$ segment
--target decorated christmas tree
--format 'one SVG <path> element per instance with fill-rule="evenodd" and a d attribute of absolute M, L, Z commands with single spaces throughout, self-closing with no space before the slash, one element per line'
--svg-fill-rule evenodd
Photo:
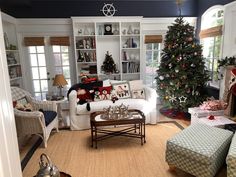
<path fill-rule="evenodd" d="M 107 50 L 107 52 L 105 58 L 105 59 L 102 66 L 101 67 L 102 71 L 104 71 L 106 73 L 113 73 L 117 72 L 116 65 L 112 57 L 112 54 L 111 56 Z"/>
<path fill-rule="evenodd" d="M 164 43 L 164 48 L 162 52 L 161 62 L 160 66 L 157 71 L 158 76 L 156 77 L 157 85 L 157 90 L 164 105 L 175 110 L 182 111 L 186 112 L 189 107 L 197 106 L 207 97 L 205 97 L 203 89 L 205 85 L 209 78 L 207 71 L 205 70 L 205 66 L 204 59 L 202 55 L 202 46 L 198 44 L 194 36 L 194 27 L 185 22 L 182 17 L 178 17 L 172 25 L 168 27 L 168 29 Z"/>

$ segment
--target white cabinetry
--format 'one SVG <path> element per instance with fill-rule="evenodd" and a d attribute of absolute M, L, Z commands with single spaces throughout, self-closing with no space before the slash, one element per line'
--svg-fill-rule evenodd
<path fill-rule="evenodd" d="M 21 69 L 20 56 L 18 46 L 17 34 L 16 29 L 16 20 L 12 17 L 2 13 L 2 22 L 3 26 L 4 38 L 6 53 L 7 62 L 8 66 L 8 70 L 10 79 L 10 84 L 13 86 L 17 86 L 21 87 L 22 85 L 22 73 Z"/>
<path fill-rule="evenodd" d="M 106 17 L 72 17 L 74 39 L 75 53 L 76 66 L 77 82 L 80 82 L 80 76 L 84 74 L 91 76 L 95 76 L 102 80 L 108 78 L 112 79 L 131 80 L 136 79 L 140 79 L 140 71 L 141 41 L 141 21 L 142 17 L 114 17 L 110 18 Z M 119 72 L 109 74 L 105 73 L 100 69 L 105 59 L 107 51 L 111 54 Z"/>

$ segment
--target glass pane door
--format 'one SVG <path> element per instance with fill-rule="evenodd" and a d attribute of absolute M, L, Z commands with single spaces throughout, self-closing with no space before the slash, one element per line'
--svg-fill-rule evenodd
<path fill-rule="evenodd" d="M 63 87 L 64 96 L 65 96 L 67 91 L 71 86 L 70 62 L 70 57 L 71 51 L 69 46 L 52 45 L 47 45 L 43 46 L 32 46 L 28 47 L 29 60 L 31 72 L 31 77 L 29 77 L 32 81 L 32 91 L 34 95 L 37 99 L 42 100 L 46 99 L 46 94 L 53 95 L 59 94 L 59 89 L 55 86 L 53 86 L 54 79 L 56 74 L 63 74 L 68 84 L 67 85 Z M 46 42 L 50 38 L 45 38 Z"/>
<path fill-rule="evenodd" d="M 41 100 L 46 98 L 46 94 L 48 91 L 48 78 L 47 76 L 48 74 L 46 65 L 45 52 L 44 46 L 31 46 L 29 47 L 28 48 L 29 52 L 29 56 L 31 69 L 32 78 L 33 88 L 34 94 L 37 99 Z"/>

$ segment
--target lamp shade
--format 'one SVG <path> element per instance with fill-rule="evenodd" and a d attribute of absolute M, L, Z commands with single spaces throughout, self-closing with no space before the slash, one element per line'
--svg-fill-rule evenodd
<path fill-rule="evenodd" d="M 54 79 L 53 86 L 63 87 L 64 86 L 68 84 L 66 80 L 65 79 L 63 74 L 57 74 Z"/>

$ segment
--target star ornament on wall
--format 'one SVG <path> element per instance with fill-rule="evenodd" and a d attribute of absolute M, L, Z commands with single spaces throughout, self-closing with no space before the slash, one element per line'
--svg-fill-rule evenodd
<path fill-rule="evenodd" d="M 187 99 L 187 97 L 183 96 L 179 97 L 180 104 L 181 103 L 185 103 Z"/>

